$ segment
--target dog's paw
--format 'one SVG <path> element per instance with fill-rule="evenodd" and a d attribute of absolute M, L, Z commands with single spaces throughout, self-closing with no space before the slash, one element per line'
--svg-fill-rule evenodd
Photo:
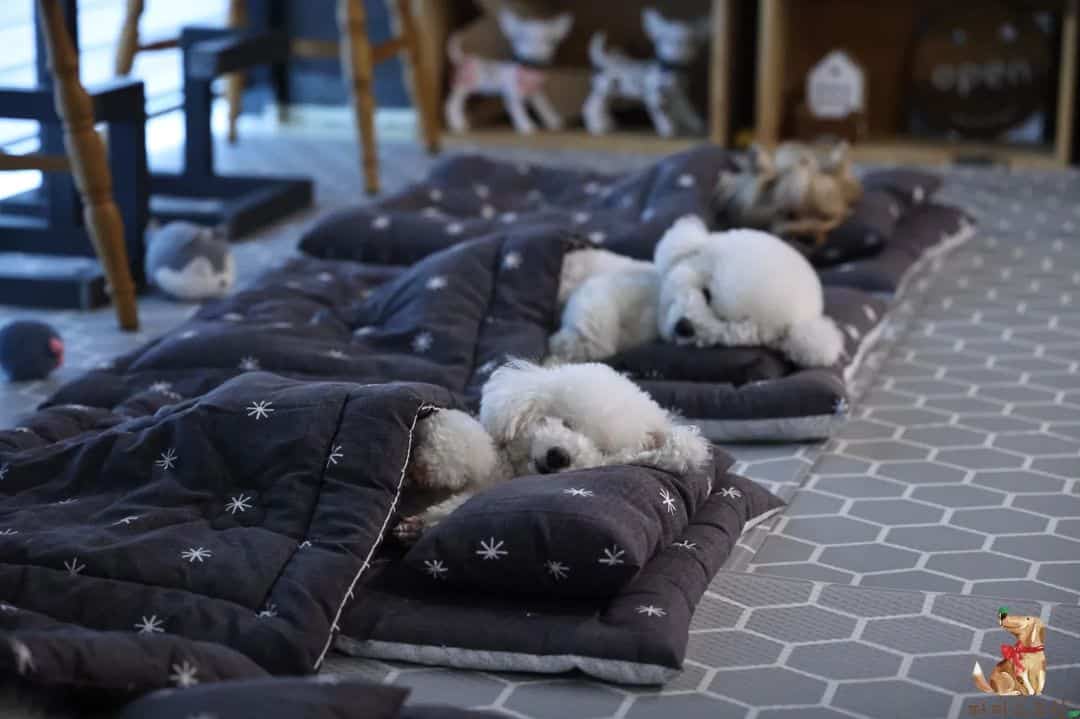
<path fill-rule="evenodd" d="M 803 367 L 828 367 L 837 363 L 844 354 L 844 337 L 832 319 L 822 315 L 804 320 L 792 326 L 778 348 L 783 352 L 796 364 Z"/>
<path fill-rule="evenodd" d="M 577 362 L 589 359 L 588 351 L 582 338 L 577 332 L 571 329 L 564 328 L 559 330 L 549 338 L 548 345 L 549 360 L 556 364 Z"/>
<path fill-rule="evenodd" d="M 399 542 L 409 545 L 416 543 L 427 527 L 426 523 L 421 515 L 414 515 L 407 517 L 403 517 L 393 529 L 392 532 L 394 536 Z"/>

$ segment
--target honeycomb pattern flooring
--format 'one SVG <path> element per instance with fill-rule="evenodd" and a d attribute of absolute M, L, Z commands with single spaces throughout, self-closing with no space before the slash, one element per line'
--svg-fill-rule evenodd
<path fill-rule="evenodd" d="M 977 237 L 915 278 L 891 312 L 883 338 L 855 380 L 861 396 L 853 405 L 853 419 L 825 444 L 731 446 L 740 470 L 792 502 L 787 512 L 747 533 L 695 614 L 685 671 L 664 687 L 620 687 L 580 678 L 469 672 L 333 657 L 326 669 L 412 687 L 411 701 L 485 708 L 510 717 L 748 717 L 756 719 L 852 717 L 1061 716 L 1080 706 L 1080 330 L 1080 173 L 1011 172 L 994 169 L 949 169 L 944 197 L 972 211 L 981 225 Z M 6 426 L 81 370 L 140 344 L 179 322 L 193 310 L 152 296 L 140 301 L 144 329 L 134 336 L 118 333 L 108 311 L 30 313 L 0 306 L 0 323 L 14 316 L 39 316 L 58 326 L 68 342 L 69 366 L 45 382 L 0 386 L 0 426 Z M 234 148 L 221 146 L 219 158 L 228 170 L 313 174 L 320 211 L 360 198 L 354 148 L 347 139 L 249 137 Z M 1040 616 L 1047 624 L 1048 687 L 1044 699 L 997 698 L 977 693 L 969 677 L 976 659 L 988 674 L 1010 637 L 995 626 L 998 606 Z M 295 252 L 295 233 L 317 213 L 294 218 L 236 247 L 242 283 Z M 393 191 L 423 173 L 432 161 L 409 146 L 384 146 L 384 184 Z M 627 169 L 650 161 L 645 158 L 503 151 L 517 159 L 586 162 L 600 169 Z M 166 168 L 176 157 L 166 154 L 153 161 Z"/>

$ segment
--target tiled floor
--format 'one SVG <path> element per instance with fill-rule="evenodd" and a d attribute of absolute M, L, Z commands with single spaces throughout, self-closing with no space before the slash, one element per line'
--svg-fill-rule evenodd
<path fill-rule="evenodd" d="M 981 234 L 912 283 L 891 316 L 884 340 L 856 380 L 863 391 L 851 421 L 826 445 L 733 446 L 743 472 L 793 501 L 784 516 L 750 533 L 712 585 L 696 613 L 685 672 L 663 688 L 627 688 L 577 678 L 457 672 L 336 657 L 328 668 L 414 687 L 414 700 L 493 708 L 513 717 L 828 717 L 1065 716 L 1036 699 L 1002 701 L 975 693 L 969 674 L 976 658 L 988 673 L 1009 636 L 996 627 L 997 607 L 1040 615 L 1047 623 L 1048 698 L 1080 708 L 1080 479 L 1080 229 L 1080 174 L 960 170 L 948 172 L 945 196 L 979 216 Z M 185 316 L 189 308 L 149 298 L 141 303 L 144 329 L 140 336 L 120 336 L 107 312 L 50 314 L 67 338 L 72 366 L 47 383 L 0 387 L 0 425 L 5 425 L 79 370 L 142 342 Z M 222 150 L 225 163 L 238 170 L 315 173 L 322 209 L 359 197 L 354 148 L 347 141 L 294 139 L 278 144 L 250 137 L 235 150 Z M 248 279 L 292 252 L 296 231 L 310 216 L 276 227 L 257 241 L 236 246 L 242 276 Z M 422 173 L 430 161 L 412 148 L 386 146 L 385 184 L 393 190 Z M 644 158 L 559 156 L 545 159 L 582 161 L 613 169 L 640 165 Z M 0 307 L 0 323 L 13 313 Z"/>

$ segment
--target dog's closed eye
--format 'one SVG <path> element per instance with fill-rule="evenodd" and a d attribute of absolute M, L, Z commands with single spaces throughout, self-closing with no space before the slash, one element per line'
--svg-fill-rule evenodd
<path fill-rule="evenodd" d="M 706 287 L 702 289 L 702 293 L 706 304 L 711 304 L 712 296 L 710 289 Z"/>

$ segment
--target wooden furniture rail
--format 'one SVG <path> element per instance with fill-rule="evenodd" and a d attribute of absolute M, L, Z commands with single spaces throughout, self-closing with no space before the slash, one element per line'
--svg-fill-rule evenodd
<path fill-rule="evenodd" d="M 53 83 L 55 107 L 62 124 L 67 167 L 60 168 L 60 159 L 49 155 L 14 156 L 6 155 L 3 162 L 13 169 L 63 170 L 72 172 L 83 207 L 83 217 L 97 256 L 102 265 L 120 326 L 126 330 L 136 330 L 138 326 L 135 286 L 130 271 L 124 237 L 124 228 L 120 213 L 112 194 L 112 179 L 103 141 L 94 128 L 94 115 L 91 100 L 79 79 L 79 61 L 58 0 L 37 0 Z"/>

